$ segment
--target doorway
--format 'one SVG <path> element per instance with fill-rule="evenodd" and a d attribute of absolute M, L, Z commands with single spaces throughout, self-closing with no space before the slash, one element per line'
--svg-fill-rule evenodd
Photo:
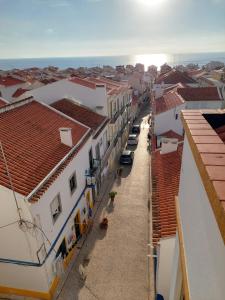
<path fill-rule="evenodd" d="M 58 249 L 57 254 L 56 252 L 56 257 L 58 257 L 61 253 L 61 257 L 64 259 L 68 254 L 66 245 L 66 241 L 65 238 L 64 238 Z"/>
<path fill-rule="evenodd" d="M 76 241 L 77 239 L 78 241 L 81 236 L 81 233 L 80 224 L 81 226 L 80 221 L 80 212 L 78 212 L 75 217 L 74 220 L 74 225 L 76 237 Z"/>

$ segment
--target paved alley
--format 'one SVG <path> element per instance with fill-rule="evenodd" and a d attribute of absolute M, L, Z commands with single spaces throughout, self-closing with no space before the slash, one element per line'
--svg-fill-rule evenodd
<path fill-rule="evenodd" d="M 135 150 L 133 167 L 124 166 L 121 179 L 115 179 L 112 190 L 117 192 L 113 206 L 108 198 L 108 190 L 106 193 L 105 198 L 102 202 L 93 228 L 80 252 L 75 264 L 67 279 L 58 299 L 63 300 L 144 300 L 148 300 L 148 262 L 147 257 L 148 245 L 148 204 L 149 182 L 149 155 L 147 147 L 147 143 L 148 123 L 147 124 L 148 111 L 146 110 L 141 112 L 136 123 L 141 123 L 141 131 L 138 145 Z M 99 221 L 103 216 L 107 216 L 109 223 L 108 229 L 106 231 L 99 229 Z M 85 282 L 77 271 L 81 263 L 84 267 L 86 276 Z"/>

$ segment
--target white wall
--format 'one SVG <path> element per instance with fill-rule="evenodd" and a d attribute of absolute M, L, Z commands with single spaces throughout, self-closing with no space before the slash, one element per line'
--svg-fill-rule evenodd
<path fill-rule="evenodd" d="M 185 108 L 185 104 L 182 104 L 172 109 L 162 113 L 155 115 L 154 131 L 155 135 L 159 135 L 166 132 L 170 130 L 172 130 L 177 133 L 181 135 L 183 134 L 183 126 L 180 117 L 180 111 Z M 175 118 L 176 114 L 178 114 L 178 118 L 176 120 Z"/>
<path fill-rule="evenodd" d="M 81 199 L 63 230 L 50 255 L 45 263 L 42 267 L 27 267 L 10 264 L 0 263 L 0 285 L 16 288 L 43 291 L 47 292 L 55 275 L 52 270 L 52 263 L 55 258 L 55 254 L 65 236 L 68 249 L 73 245 L 68 243 L 68 238 L 74 233 L 72 228 L 76 214 L 80 209 L 81 223 L 87 218 L 88 210 L 87 208 L 86 195 L 90 188 L 86 189 L 83 195 L 82 194 L 86 184 L 85 170 L 89 168 L 89 163 L 88 152 L 91 147 L 91 137 L 89 139 L 74 158 L 43 195 L 36 203 L 29 203 L 24 201 L 22 195 L 17 195 L 19 203 L 22 209 L 22 214 L 25 219 L 36 223 L 45 233 L 52 244 L 56 239 L 59 233 L 78 200 L 81 194 Z M 36 252 L 44 242 L 47 253 L 50 248 L 49 244 L 39 229 L 24 232 L 19 229 L 17 225 L 13 225 L 0 230 L 0 239 L 5 243 L 1 243 L 0 252 L 0 257 L 11 259 L 24 260 L 38 263 Z M 17 220 L 16 207 L 13 198 L 12 191 L 1 186 L 0 191 L 0 198 L 5 200 L 0 212 L 0 226 Z M 55 223 L 53 224 L 50 207 L 51 202 L 58 193 L 61 198 L 62 211 Z M 75 192 L 71 195 L 69 184 L 69 178 L 76 170 L 77 186 Z M 43 256 L 39 255 L 42 263 L 45 257 L 45 252 Z M 82 212 L 85 206 L 87 213 Z M 18 274 L 23 274 L 23 276 L 18 276 Z"/>
<path fill-rule="evenodd" d="M 38 247 L 35 236 L 35 230 L 29 230 L 23 227 L 23 230 L 19 228 L 18 223 L 0 229 L 0 236 L 1 243 L 0 252 L 0 258 L 39 263 L 36 254 Z M 48 286 L 46 276 L 43 268 L 31 267 L 0 262 L 0 286 L 12 287 L 22 289 L 28 289 L 40 291 L 48 291 Z M 0 197 L 1 201 L 0 218 L 0 226 L 6 225 L 19 219 L 12 191 L 0 185 Z M 16 198 L 17 198 L 22 218 L 29 221 L 33 221 L 27 205 L 24 200 L 23 196 L 17 193 L 16 194 Z"/>
<path fill-rule="evenodd" d="M 186 107 L 184 108 L 189 109 L 220 109 L 222 106 L 222 101 L 186 101 Z"/>
<path fill-rule="evenodd" d="M 23 84 L 19 84 L 11 86 L 6 87 L 2 86 L 0 86 L 0 90 L 2 95 L 2 99 L 3 98 L 11 102 L 15 100 L 14 99 L 12 96 L 18 88 L 25 88 L 29 85 L 25 83 L 21 83 Z"/>
<path fill-rule="evenodd" d="M 225 247 L 206 192 L 193 157 L 193 156 L 186 137 L 185 139 L 182 162 L 179 195 L 181 222 L 183 233 L 187 265 L 187 269 L 190 287 L 190 295 L 192 300 L 201 300 L 224 299 L 225 291 L 225 286 L 224 282 L 225 274 Z"/>
<path fill-rule="evenodd" d="M 66 79 L 65 79 L 41 87 L 30 91 L 26 93 L 27 96 L 31 95 L 35 99 L 43 102 L 47 104 L 50 104 L 54 102 L 63 98 L 69 98 L 73 97 L 75 99 L 79 101 L 84 105 L 94 110 L 96 109 L 96 106 L 103 106 L 103 110 L 98 110 L 98 113 L 102 115 L 108 116 L 107 106 L 107 102 L 106 87 L 98 87 L 95 89 L 88 88 L 84 86 L 77 84 L 73 83 Z"/>
<path fill-rule="evenodd" d="M 156 289 L 157 293 L 162 295 L 164 298 L 164 300 L 168 300 L 169 298 L 170 283 L 172 271 L 172 266 L 174 253 L 175 243 L 175 237 L 176 236 L 172 237 L 160 239 L 160 245 L 157 252 L 158 258 L 157 270 Z"/>
<path fill-rule="evenodd" d="M 172 272 L 171 274 L 170 285 L 169 300 L 179 300 L 181 299 L 182 287 L 182 273 L 180 256 L 179 247 L 179 240 L 178 233 L 176 234 L 175 245 L 174 254 L 172 264 Z"/>

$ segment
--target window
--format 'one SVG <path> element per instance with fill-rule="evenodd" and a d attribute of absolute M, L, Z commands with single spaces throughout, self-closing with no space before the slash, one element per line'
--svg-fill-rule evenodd
<path fill-rule="evenodd" d="M 178 117 L 178 113 L 175 114 L 175 118 L 177 121 Z"/>
<path fill-rule="evenodd" d="M 74 173 L 70 178 L 69 182 L 71 194 L 76 190 L 77 184 L 76 177 L 76 173 Z"/>
<path fill-rule="evenodd" d="M 59 193 L 52 201 L 50 205 L 51 213 L 53 221 L 53 225 L 62 211 L 60 196 Z"/>

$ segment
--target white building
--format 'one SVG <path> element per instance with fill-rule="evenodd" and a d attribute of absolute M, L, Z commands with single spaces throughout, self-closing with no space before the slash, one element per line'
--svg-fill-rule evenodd
<path fill-rule="evenodd" d="M 219 109 L 224 107 L 224 100 L 217 87 L 182 87 L 181 88 L 179 84 L 174 86 L 176 87 L 167 88 L 163 96 L 154 100 L 154 134 L 158 136 L 159 135 L 164 132 L 171 130 L 181 135 L 183 134 L 183 127 L 182 123 L 180 119 L 180 111 L 184 109 Z"/>
<path fill-rule="evenodd" d="M 155 100 L 153 104 L 154 124 L 154 134 L 157 136 L 169 130 L 171 130 L 175 132 L 180 135 L 184 134 L 183 133 L 183 128 L 182 123 L 180 119 L 180 112 L 184 109 L 186 104 L 182 97 L 178 94 L 176 92 L 170 91 L 165 94 L 161 97 Z"/>
<path fill-rule="evenodd" d="M 75 102 L 75 101 L 67 99 L 61 99 L 51 104 L 52 107 L 65 114 L 77 121 L 91 128 L 92 132 L 92 147 L 89 152 L 90 168 L 86 171 L 90 176 L 94 176 L 96 180 L 97 192 L 98 193 L 105 175 L 107 174 L 108 164 L 108 153 L 110 141 L 109 140 L 108 126 L 109 118 L 105 117 L 94 112 L 89 108 Z"/>
<path fill-rule="evenodd" d="M 113 167 L 115 159 L 121 150 L 121 147 L 124 143 L 128 134 L 128 121 L 130 117 L 130 108 L 132 96 L 132 91 L 127 83 L 117 82 L 104 78 L 92 78 L 90 77 L 83 79 L 76 77 L 58 81 L 39 88 L 26 93 L 25 96 L 32 96 L 39 101 L 42 101 L 48 104 L 51 104 L 59 99 L 66 98 L 79 102 L 96 112 L 104 116 L 107 116 L 111 120 L 109 124 L 109 137 L 111 145 L 110 163 L 110 167 Z"/>
<path fill-rule="evenodd" d="M 13 94 L 20 88 L 26 88 L 29 84 L 26 82 L 20 79 L 9 76 L 4 76 L 6 77 L 0 77 L 0 97 L 2 97 L 6 99 L 7 101 L 12 102 L 13 100 Z"/>
<path fill-rule="evenodd" d="M 179 70 L 172 69 L 172 70 L 164 74 L 160 75 L 159 76 L 155 81 L 154 85 L 153 86 L 153 90 L 155 98 L 161 97 L 163 94 L 165 89 L 172 86 L 180 83 L 191 87 L 192 86 L 193 87 L 197 86 L 197 82 L 186 74 L 186 73 L 178 71 Z"/>
<path fill-rule="evenodd" d="M 188 110 L 182 112 L 185 134 L 179 191 L 176 203 L 177 205 L 177 231 L 173 265 L 173 271 L 170 283 L 170 300 L 190 299 L 199 300 L 224 299 L 225 291 L 224 279 L 225 275 L 225 208 L 224 204 L 225 196 L 225 110 Z"/>
<path fill-rule="evenodd" d="M 94 182 L 87 177 L 86 170 L 90 168 L 89 152 L 92 146 L 92 137 L 90 128 L 46 105 L 32 100 L 25 100 L 0 108 L 0 138 L 1 142 L 0 157 L 0 197 L 1 201 L 0 220 L 0 237 L 1 241 L 0 254 L 0 294 L 13 294 L 28 297 L 34 297 L 40 299 L 51 299 L 60 277 L 68 264 L 74 252 L 78 240 L 86 228 L 93 204 L 92 192 L 95 188 Z"/>

